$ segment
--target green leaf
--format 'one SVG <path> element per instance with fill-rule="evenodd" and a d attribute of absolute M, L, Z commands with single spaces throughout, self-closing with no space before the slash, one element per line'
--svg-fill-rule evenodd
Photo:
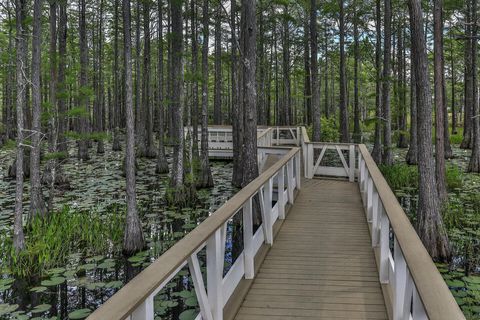
<path fill-rule="evenodd" d="M 42 305 L 38 305 L 32 309 L 32 313 L 42 313 L 50 309 L 51 307 L 51 305 L 49 304 L 40 304 Z"/>
<path fill-rule="evenodd" d="M 69 319 L 73 319 L 71 320 L 78 319 L 83 319 L 87 317 L 91 312 L 91 310 L 89 309 L 78 309 L 68 314 Z"/>
<path fill-rule="evenodd" d="M 66 278 L 62 277 L 54 277 L 50 279 L 42 281 L 41 284 L 43 286 L 55 286 L 61 284 L 66 281 Z"/>
<path fill-rule="evenodd" d="M 179 316 L 179 320 L 191 320 L 195 319 L 198 313 L 195 309 L 190 309 L 183 311 Z"/>
<path fill-rule="evenodd" d="M 29 290 L 32 292 L 40 293 L 43 292 L 47 290 L 47 287 L 43 286 L 37 286 L 39 287 L 34 287 Z"/>

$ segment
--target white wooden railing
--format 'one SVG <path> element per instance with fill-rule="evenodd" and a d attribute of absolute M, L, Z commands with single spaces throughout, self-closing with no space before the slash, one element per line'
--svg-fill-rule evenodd
<path fill-rule="evenodd" d="M 251 279 L 255 277 L 254 263 L 258 252 L 264 245 L 271 246 L 274 240 L 274 223 L 285 218 L 287 205 L 294 203 L 295 195 L 300 189 L 301 174 L 300 169 L 301 153 L 299 148 L 292 148 L 277 162 L 239 192 L 214 213 L 127 284 L 89 317 L 90 320 L 121 319 L 142 320 L 154 318 L 154 298 L 184 266 L 188 266 L 200 309 L 197 319 L 222 320 L 224 308 L 242 279 Z M 224 277 L 223 274 L 227 224 L 237 213 L 242 215 L 243 240 L 244 249 Z M 260 200 L 261 224 L 254 234 L 253 229 L 253 203 L 256 196 Z M 206 285 L 204 282 L 197 253 L 206 247 Z"/>
<path fill-rule="evenodd" d="M 465 318 L 442 277 L 429 255 L 389 186 L 373 160 L 365 145 L 357 145 L 359 174 L 358 181 L 365 210 L 371 233 L 371 244 L 374 249 L 379 273 L 379 280 L 382 286 L 387 307 L 392 319 L 396 320 L 439 319 L 449 320 Z M 393 253 L 390 247 L 391 237 L 393 237 Z"/>

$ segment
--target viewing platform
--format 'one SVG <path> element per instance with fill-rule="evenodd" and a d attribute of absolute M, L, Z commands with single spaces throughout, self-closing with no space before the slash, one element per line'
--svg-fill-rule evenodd
<path fill-rule="evenodd" d="M 212 320 L 233 319 L 331 319 L 456 320 L 465 318 L 402 208 L 364 145 L 333 143 L 310 142 L 305 127 L 265 127 L 258 130 L 258 156 L 260 175 L 132 280 L 87 318 L 91 320 L 121 319 L 140 320 L 156 318 L 154 298 L 181 270 L 188 268 L 189 280 L 198 300 L 198 319 Z M 227 225 L 233 221 L 238 221 L 242 232 L 239 255 L 225 271 L 225 256 L 228 230 Z M 210 127 L 209 132 L 210 150 L 222 150 L 224 158 L 231 149 L 231 127 Z"/>

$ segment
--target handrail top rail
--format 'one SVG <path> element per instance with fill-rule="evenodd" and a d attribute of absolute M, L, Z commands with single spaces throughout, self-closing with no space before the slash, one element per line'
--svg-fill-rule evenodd
<path fill-rule="evenodd" d="M 384 209 L 394 233 L 397 241 L 400 247 L 426 313 L 431 320 L 446 320 L 465 319 L 463 314 L 446 284 L 419 237 L 390 187 L 371 156 L 367 148 L 364 144 L 360 144 L 359 149 L 374 185 L 383 204 Z"/>
<path fill-rule="evenodd" d="M 259 189 L 299 152 L 300 148 L 292 146 L 291 150 L 255 179 L 243 188 L 224 204 L 195 228 L 159 257 L 149 266 L 129 282 L 88 317 L 89 320 L 117 319 L 121 320 L 125 319 L 182 265 L 193 253 L 202 248 L 206 241 L 220 228 L 253 196 L 257 193 Z"/>

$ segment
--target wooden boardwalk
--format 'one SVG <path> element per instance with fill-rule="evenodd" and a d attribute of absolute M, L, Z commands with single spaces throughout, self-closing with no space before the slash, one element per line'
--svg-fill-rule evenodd
<path fill-rule="evenodd" d="M 295 318 L 324 319 L 388 319 L 370 238 L 364 210 L 357 184 L 338 180 L 304 179 L 301 192 L 285 220 L 244 301 L 235 318 L 239 320 L 256 319 L 291 319 Z"/>

